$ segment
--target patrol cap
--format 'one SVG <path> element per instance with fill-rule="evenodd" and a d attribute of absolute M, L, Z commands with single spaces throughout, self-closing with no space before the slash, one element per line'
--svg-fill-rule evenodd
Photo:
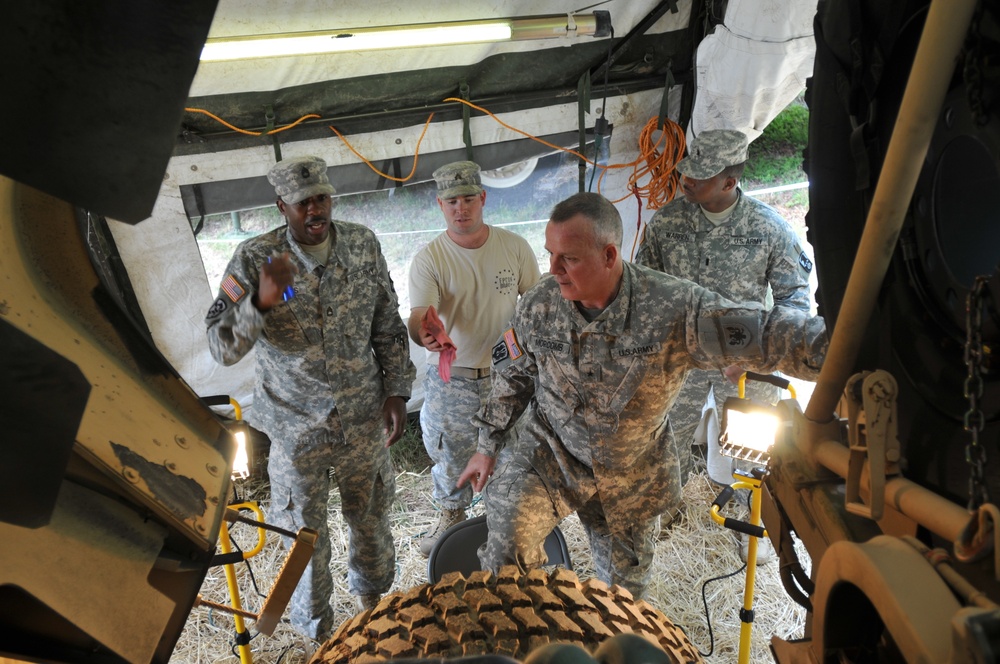
<path fill-rule="evenodd" d="M 272 166 L 267 175 L 267 179 L 275 188 L 276 193 L 286 204 L 294 204 L 318 194 L 335 194 L 335 188 L 330 184 L 327 173 L 327 164 L 323 159 L 313 156 L 303 156 L 283 160 Z"/>
<path fill-rule="evenodd" d="M 433 172 L 433 177 L 436 181 L 438 198 L 444 200 L 461 196 L 475 195 L 485 191 L 481 184 L 480 167 L 472 161 L 461 161 L 447 164 L 439 168 Z"/>
<path fill-rule="evenodd" d="M 729 129 L 704 130 L 688 146 L 688 156 L 677 163 L 676 168 L 681 174 L 690 178 L 702 180 L 709 179 L 721 173 L 725 168 L 743 163 L 747 160 L 748 150 L 748 138 L 743 132 Z"/>

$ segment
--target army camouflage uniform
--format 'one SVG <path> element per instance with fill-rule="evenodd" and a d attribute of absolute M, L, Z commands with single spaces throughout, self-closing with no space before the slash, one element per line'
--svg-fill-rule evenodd
<path fill-rule="evenodd" d="M 395 550 L 387 514 L 395 494 L 394 473 L 382 429 L 382 406 L 389 396 L 408 398 L 415 375 L 393 285 L 376 236 L 362 225 L 330 220 L 332 248 L 326 265 L 321 265 L 298 246 L 285 226 L 241 243 L 229 263 L 219 295 L 206 317 L 210 350 L 217 361 L 228 366 L 256 348 L 256 383 L 250 421 L 269 436 L 272 442 L 268 466 L 272 501 L 269 522 L 293 531 L 306 526 L 319 531 L 316 551 L 292 598 L 289 618 L 297 631 L 317 639 L 327 638 L 335 626 L 329 600 L 332 593 L 331 550 L 327 510 L 332 477 L 340 492 L 343 514 L 350 532 L 347 556 L 349 590 L 354 596 L 386 593 L 395 578 Z M 259 265 L 287 251 L 298 268 L 294 297 L 263 314 L 250 303 L 259 283 Z"/>
<path fill-rule="evenodd" d="M 420 414 L 420 420 L 424 446 L 433 462 L 432 470 L 433 490 L 432 494 L 436 502 L 445 510 L 465 510 L 472 501 L 472 488 L 467 484 L 461 488 L 456 488 L 457 480 L 475 450 L 478 433 L 471 423 L 471 418 L 484 404 L 490 392 L 491 380 L 488 373 L 480 378 L 463 378 L 453 374 L 447 383 L 442 380 L 435 365 L 428 364 L 423 382 L 425 398 Z"/>
<path fill-rule="evenodd" d="M 715 225 L 705 217 L 699 205 L 679 197 L 659 210 L 648 223 L 634 262 L 677 277 L 687 279 L 737 302 L 765 303 L 770 283 L 774 304 L 810 311 L 809 277 L 812 263 L 791 226 L 771 207 L 738 191 L 738 199 L 734 210 L 725 222 Z M 718 414 L 728 396 L 738 396 L 738 389 L 719 370 L 692 370 L 669 414 L 682 462 L 682 485 L 693 469 L 691 449 L 709 389 L 713 388 Z M 765 382 L 746 382 L 746 397 L 765 403 L 774 403 L 782 396 L 779 389 Z M 727 165 L 723 159 L 719 171 Z"/>
<path fill-rule="evenodd" d="M 514 562 L 526 570 L 544 564 L 543 539 L 560 520 L 576 510 L 588 533 L 597 576 L 606 583 L 618 583 L 640 597 L 647 588 L 654 546 L 651 535 L 656 517 L 676 503 L 680 492 L 679 463 L 666 416 L 689 369 L 738 363 L 765 372 L 781 369 L 804 378 L 815 378 L 826 349 L 825 322 L 796 309 L 779 306 L 768 312 L 755 304 L 738 305 L 695 284 L 625 262 L 622 285 L 616 299 L 594 320 L 588 324 L 572 302 L 563 298 L 556 280 L 548 275 L 519 301 L 511 327 L 494 347 L 492 396 L 475 419 L 480 428 L 479 452 L 495 458 L 504 433 L 527 408 L 518 446 L 503 457 L 485 491 L 489 537 L 478 553 L 485 570 Z"/>

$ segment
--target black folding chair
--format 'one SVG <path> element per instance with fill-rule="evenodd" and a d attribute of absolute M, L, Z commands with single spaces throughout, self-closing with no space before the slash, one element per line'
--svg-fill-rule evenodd
<path fill-rule="evenodd" d="M 486 542 L 488 531 L 485 514 L 456 524 L 443 533 L 430 552 L 428 560 L 428 580 L 436 584 L 445 573 L 457 571 L 466 576 L 481 569 L 477 553 L 478 548 Z M 573 570 L 565 538 L 557 525 L 545 539 L 544 548 L 548 558 L 547 565 L 560 565 L 569 570 Z"/>

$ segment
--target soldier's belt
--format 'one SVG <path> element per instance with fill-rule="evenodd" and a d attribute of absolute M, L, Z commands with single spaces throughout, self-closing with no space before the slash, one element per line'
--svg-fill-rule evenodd
<path fill-rule="evenodd" d="M 490 376 L 491 370 L 489 367 L 483 368 L 471 368 L 452 366 L 451 369 L 451 376 L 468 379 L 477 379 Z"/>

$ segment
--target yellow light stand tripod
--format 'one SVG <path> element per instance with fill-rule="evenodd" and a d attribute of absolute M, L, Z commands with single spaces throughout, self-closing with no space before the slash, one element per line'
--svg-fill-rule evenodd
<path fill-rule="evenodd" d="M 715 522 L 729 529 L 746 534 L 749 538 L 746 562 L 746 577 L 740 618 L 741 624 L 738 664 L 749 664 L 751 630 L 754 618 L 753 601 L 759 538 L 769 536 L 761 522 L 762 487 L 770 457 L 770 450 L 780 423 L 776 409 L 772 406 L 755 402 L 745 398 L 745 383 L 749 379 L 768 383 L 789 391 L 792 398 L 796 397 L 794 388 L 787 379 L 776 376 L 744 372 L 739 379 L 738 398 L 728 398 L 724 405 L 722 431 L 719 448 L 722 454 L 754 464 L 751 471 L 734 470 L 733 477 L 736 482 L 724 488 L 712 503 L 711 516 Z M 723 517 L 719 512 L 740 488 L 750 490 L 750 514 L 747 522 Z"/>
<path fill-rule="evenodd" d="M 238 501 L 228 505 L 221 524 L 218 547 L 220 551 L 211 561 L 212 566 L 223 565 L 230 601 L 229 606 L 205 600 L 198 594 L 193 606 L 205 606 L 233 615 L 235 629 L 235 644 L 242 664 L 253 664 L 249 643 L 251 638 L 245 619 L 254 620 L 257 632 L 270 636 L 276 627 L 304 570 L 312 556 L 318 535 L 314 529 L 302 528 L 296 533 L 265 523 L 263 514 L 256 501 Z M 256 614 L 243 609 L 235 565 L 259 554 L 264 548 L 268 530 L 292 539 L 293 543 L 278 574 L 269 591 L 260 612 Z M 249 524 L 257 529 L 257 543 L 251 550 L 234 552 L 231 545 L 230 524 Z M 242 411 L 237 401 L 227 396 L 202 398 L 207 405 L 232 405 L 235 415 L 234 438 L 243 437 L 246 444 L 247 429 L 242 420 Z M 241 514 L 241 510 L 251 511 L 256 518 L 252 519 Z M 245 478 L 249 471 L 245 469 L 238 477 Z"/>

